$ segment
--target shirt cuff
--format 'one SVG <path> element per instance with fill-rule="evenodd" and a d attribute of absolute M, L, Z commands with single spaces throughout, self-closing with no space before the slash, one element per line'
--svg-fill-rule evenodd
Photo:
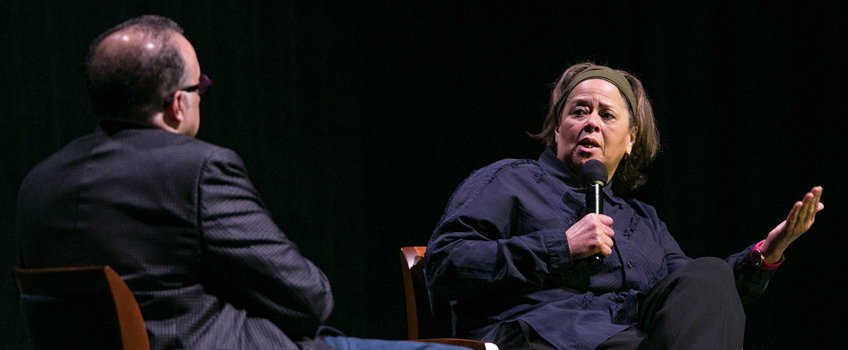
<path fill-rule="evenodd" d="M 544 245 L 548 255 L 551 269 L 558 269 L 565 266 L 570 266 L 572 262 L 570 258 L 570 253 L 564 232 L 560 230 L 542 230 L 542 236 L 544 240 Z"/>

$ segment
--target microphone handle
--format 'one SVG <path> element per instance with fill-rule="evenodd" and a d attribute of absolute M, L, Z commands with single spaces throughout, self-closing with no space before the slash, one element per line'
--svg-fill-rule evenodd
<path fill-rule="evenodd" d="M 593 182 L 587 186 L 586 197 L 586 205 L 587 209 L 590 213 L 603 214 L 603 209 L 602 188 L 602 184 L 598 182 Z M 590 262 L 599 265 L 603 263 L 604 258 L 599 252 L 589 258 Z"/>
<path fill-rule="evenodd" d="M 603 214 L 603 201 L 601 195 L 602 185 L 596 182 L 588 185 L 586 195 L 586 201 L 587 209 L 590 213 Z"/>

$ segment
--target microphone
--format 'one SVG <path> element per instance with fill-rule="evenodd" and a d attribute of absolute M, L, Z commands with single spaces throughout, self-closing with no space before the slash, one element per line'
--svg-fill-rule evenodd
<path fill-rule="evenodd" d="M 591 159 L 584 163 L 580 169 L 580 178 L 586 190 L 585 199 L 586 207 L 589 213 L 603 214 L 603 206 L 602 189 L 605 185 L 608 178 L 608 174 L 606 166 L 600 161 L 595 159 Z M 604 257 L 600 254 L 596 254 L 588 259 L 595 263 L 602 263 Z"/>

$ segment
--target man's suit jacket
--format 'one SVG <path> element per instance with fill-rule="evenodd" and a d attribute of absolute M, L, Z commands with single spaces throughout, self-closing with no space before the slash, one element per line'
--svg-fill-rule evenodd
<path fill-rule="evenodd" d="M 112 266 L 127 283 L 139 302 L 153 348 L 228 349 L 288 349 L 295 346 L 326 347 L 323 342 L 310 340 L 321 323 L 329 317 L 333 304 L 329 283 L 321 270 L 300 254 L 297 248 L 274 223 L 250 181 L 240 158 L 232 151 L 192 138 L 161 130 L 105 122 L 95 133 L 77 139 L 33 169 L 23 182 L 18 198 L 17 231 L 22 263 L 31 268 L 103 264 Z"/>

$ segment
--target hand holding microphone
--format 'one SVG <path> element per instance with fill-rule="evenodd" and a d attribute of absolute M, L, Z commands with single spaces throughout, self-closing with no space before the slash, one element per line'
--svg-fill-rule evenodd
<path fill-rule="evenodd" d="M 614 233 L 612 229 L 613 219 L 603 214 L 603 199 L 602 189 L 607 181 L 607 170 L 605 165 L 600 161 L 593 159 L 583 164 L 580 170 L 580 178 L 586 189 L 586 206 L 588 214 L 574 225 L 565 230 L 572 259 L 579 260 L 587 257 L 597 263 L 601 263 L 604 257 L 608 256 L 612 253 L 613 239 Z"/>

